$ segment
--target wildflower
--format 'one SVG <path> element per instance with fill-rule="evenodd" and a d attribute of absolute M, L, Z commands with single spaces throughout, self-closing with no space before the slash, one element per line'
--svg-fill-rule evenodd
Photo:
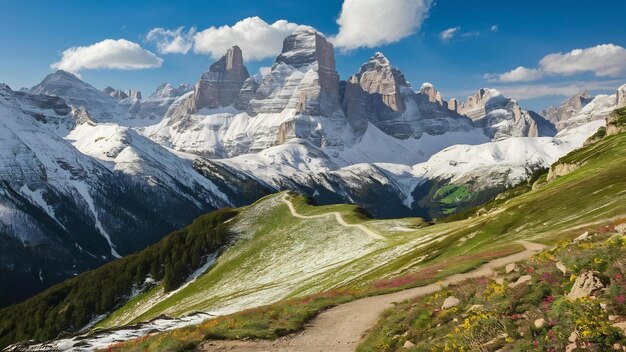
<path fill-rule="evenodd" d="M 626 296 L 623 294 L 616 297 L 616 299 L 617 303 L 621 305 L 624 305 L 622 304 L 626 303 Z"/>
<path fill-rule="evenodd" d="M 614 277 L 616 281 L 620 281 L 624 278 L 623 277 L 621 274 L 622 273 L 616 273 Z"/>

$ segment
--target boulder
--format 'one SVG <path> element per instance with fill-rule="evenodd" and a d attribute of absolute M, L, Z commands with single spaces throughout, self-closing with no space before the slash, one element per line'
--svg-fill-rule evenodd
<path fill-rule="evenodd" d="M 506 265 L 505 270 L 505 271 L 507 274 L 512 272 L 515 271 L 516 271 L 517 267 L 516 263 L 510 263 Z"/>
<path fill-rule="evenodd" d="M 441 308 L 442 310 L 444 309 L 448 309 L 459 305 L 460 304 L 460 300 L 457 298 L 453 296 L 450 296 L 445 299 Z"/>
<path fill-rule="evenodd" d="M 589 231 L 585 231 L 585 232 L 573 240 L 573 243 L 576 244 L 580 243 L 581 242 L 585 241 L 589 239 L 590 235 Z"/>
<path fill-rule="evenodd" d="M 519 277 L 517 281 L 508 285 L 510 288 L 514 288 L 518 286 L 528 282 L 532 280 L 532 277 L 529 275 L 524 275 L 520 277 Z"/>
<path fill-rule="evenodd" d="M 545 324 L 545 319 L 541 318 L 534 320 L 534 325 L 536 329 L 542 328 Z"/>
<path fill-rule="evenodd" d="M 590 296 L 604 288 L 604 286 L 600 279 L 597 275 L 599 273 L 592 271 L 584 271 L 581 275 L 577 277 L 570 292 L 568 293 L 567 297 L 570 299 L 574 299 L 586 297 Z"/>
<path fill-rule="evenodd" d="M 415 346 L 416 345 L 412 342 L 407 340 L 403 345 L 403 348 L 408 349 L 409 349 Z"/>
<path fill-rule="evenodd" d="M 560 262 L 556 262 L 556 264 L 555 264 L 558 270 L 565 274 L 567 273 L 567 269 L 565 265 L 559 261 Z"/>

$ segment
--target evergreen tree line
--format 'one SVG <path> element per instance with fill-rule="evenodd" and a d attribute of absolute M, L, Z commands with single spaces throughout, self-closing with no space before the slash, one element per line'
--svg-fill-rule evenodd
<path fill-rule="evenodd" d="M 36 339 L 41 341 L 56 338 L 61 334 L 77 332 L 97 316 L 109 313 L 124 303 L 132 293 L 133 289 L 145 287 L 147 278 L 162 282 L 166 291 L 174 290 L 184 282 L 190 274 L 202 265 L 208 256 L 227 243 L 229 235 L 225 221 L 237 215 L 236 210 L 227 208 L 209 213 L 198 218 L 188 227 L 171 233 L 155 244 L 141 251 L 106 264 L 98 268 L 81 274 L 56 285 L 25 301 L 0 310 L 0 349 L 17 341 Z"/>

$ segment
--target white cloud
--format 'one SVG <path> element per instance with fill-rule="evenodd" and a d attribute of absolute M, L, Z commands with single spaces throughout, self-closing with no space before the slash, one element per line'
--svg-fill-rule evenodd
<path fill-rule="evenodd" d="M 225 54 L 227 49 L 234 45 L 238 45 L 243 50 L 244 60 L 259 60 L 276 56 L 281 52 L 283 39 L 297 29 L 300 25 L 283 20 L 279 20 L 271 24 L 269 24 L 258 17 L 249 17 L 238 22 L 232 26 L 211 27 L 194 34 L 194 51 L 197 53 L 208 54 L 214 58 L 218 58 Z"/>
<path fill-rule="evenodd" d="M 521 66 L 511 71 L 501 74 L 486 74 L 482 77 L 492 82 L 517 82 L 538 80 L 547 75 L 554 75 L 567 76 L 579 73 L 590 72 L 599 77 L 623 77 L 626 73 L 626 51 L 623 47 L 612 44 L 603 44 L 598 46 L 582 49 L 576 49 L 566 53 L 555 53 L 544 56 L 539 62 L 539 68 L 533 69 L 526 68 Z"/>
<path fill-rule="evenodd" d="M 491 32 L 497 32 L 499 29 L 498 25 L 492 25 L 490 29 Z"/>
<path fill-rule="evenodd" d="M 164 54 L 175 53 L 185 54 L 192 48 L 193 42 L 193 36 L 197 29 L 193 27 L 188 31 L 184 33 L 184 27 L 180 27 L 175 30 L 169 30 L 162 28 L 154 28 L 146 35 L 146 41 L 155 43 L 160 53 L 166 53 Z"/>
<path fill-rule="evenodd" d="M 485 74 L 483 77 L 491 82 L 521 82 L 539 80 L 544 76 L 544 72 L 538 69 L 531 69 L 520 66 L 515 69 L 505 73 L 501 74 Z"/>
<path fill-rule="evenodd" d="M 344 0 L 341 12 L 337 20 L 339 27 L 339 33 L 330 39 L 336 47 L 349 50 L 365 47 L 370 48 L 399 41 L 400 40 L 417 32 L 428 15 L 433 2 L 432 0 Z"/>
<path fill-rule="evenodd" d="M 451 40 L 456 34 L 460 29 L 460 27 L 452 27 L 440 32 L 439 36 L 442 41 L 447 42 Z"/>
<path fill-rule="evenodd" d="M 580 81 L 578 82 L 559 83 L 549 84 L 532 84 L 509 86 L 494 87 L 502 92 L 506 96 L 519 100 L 531 99 L 540 97 L 553 96 L 560 96 L 569 97 L 586 89 L 591 90 L 614 91 L 623 81 L 608 81 L 596 82 Z"/>
<path fill-rule="evenodd" d="M 110 69 L 133 70 L 161 67 L 163 60 L 151 52 L 142 48 L 139 44 L 123 39 L 115 40 L 111 39 L 107 39 L 89 46 L 73 47 L 63 51 L 62 56 L 60 61 L 52 64 L 50 68 L 63 70 L 76 73 L 84 69 Z"/>
<path fill-rule="evenodd" d="M 626 73 L 626 50 L 622 47 L 612 44 L 602 44 L 594 47 L 582 49 L 576 49 L 566 53 L 556 53 L 545 56 L 539 63 L 541 67 L 545 72 L 562 75 L 570 75 L 583 72 L 593 72 L 596 76 L 605 77 L 609 76 L 613 77 L 617 77 Z"/>

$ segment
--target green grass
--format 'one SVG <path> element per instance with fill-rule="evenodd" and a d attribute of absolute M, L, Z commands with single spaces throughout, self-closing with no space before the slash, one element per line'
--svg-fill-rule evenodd
<path fill-rule="evenodd" d="M 327 307 L 365 295 L 382 293 L 428 283 L 456 272 L 471 270 L 490 258 L 479 254 L 505 250 L 514 251 L 519 249 L 507 247 L 517 239 L 525 239 L 550 244 L 575 237 L 587 229 L 597 229 L 626 215 L 626 133 L 607 137 L 596 143 L 565 156 L 559 162 L 583 162 L 580 168 L 549 183 L 545 183 L 545 177 L 537 175 L 542 182 L 532 182 L 501 197 L 497 197 L 489 206 L 478 210 L 471 216 L 454 222 L 440 222 L 430 226 L 417 219 L 373 220 L 355 212 L 356 207 L 349 205 L 311 207 L 304 198 L 292 197 L 294 204 L 300 214 L 317 215 L 336 210 L 348 217 L 353 212 L 351 222 L 363 224 L 388 238 L 386 242 L 351 260 L 346 261 L 296 286 L 277 303 L 216 319 L 206 323 L 201 328 L 186 330 L 192 332 L 171 332 L 144 339 L 145 343 L 177 334 L 176 340 L 183 344 L 200 341 L 205 338 L 235 338 L 248 337 L 271 338 L 299 329 L 305 321 Z M 281 228 L 295 221 L 295 227 L 316 226 L 319 231 L 323 231 L 322 224 L 291 219 L 274 225 Z M 122 350 L 134 350 L 137 341 L 122 345 Z M 294 240 L 302 244 L 304 235 L 294 232 Z M 285 219 L 285 209 L 277 209 L 275 215 Z M 425 241 L 425 246 L 414 245 L 416 241 Z M 333 223 L 330 215 L 323 223 Z M 336 241 L 338 237 L 332 236 L 325 240 Z M 324 298 L 307 300 L 318 295 Z M 280 241 L 275 235 L 272 241 Z M 290 260 L 299 260 L 296 255 Z"/>

